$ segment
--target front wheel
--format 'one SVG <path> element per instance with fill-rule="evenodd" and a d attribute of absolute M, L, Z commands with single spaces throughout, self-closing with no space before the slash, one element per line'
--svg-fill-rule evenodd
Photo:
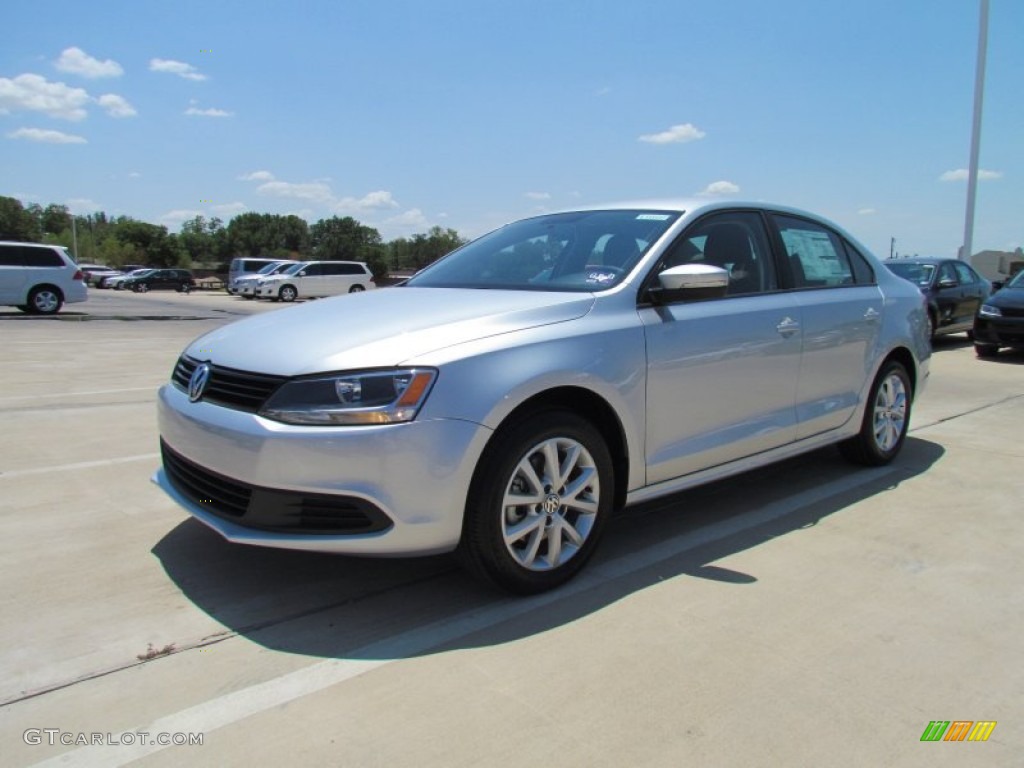
<path fill-rule="evenodd" d="M 140 293 L 144 293 L 149 290 L 149 286 L 145 283 L 141 283 L 133 286 L 134 292 Z"/>
<path fill-rule="evenodd" d="M 976 355 L 980 358 L 991 358 L 997 356 L 999 351 L 999 346 L 990 344 L 979 343 L 975 342 L 974 347 Z"/>
<path fill-rule="evenodd" d="M 349 293 L 355 293 L 362 292 L 365 290 L 363 286 L 357 284 L 350 287 Z"/>
<path fill-rule="evenodd" d="M 287 302 L 291 302 L 295 300 L 297 296 L 297 291 L 293 286 L 287 285 L 281 288 L 279 292 L 279 297 L 281 301 Z"/>
<path fill-rule="evenodd" d="M 855 463 L 871 466 L 879 466 L 889 463 L 900 451 L 907 433 L 911 411 L 912 391 L 909 376 L 903 365 L 895 361 L 889 361 L 882 369 L 873 384 L 859 434 L 839 444 L 840 450 L 847 459 Z"/>
<path fill-rule="evenodd" d="M 459 554 L 469 569 L 507 591 L 522 594 L 534 594 L 554 588 L 574 577 L 593 553 L 612 509 L 614 482 L 611 457 L 603 437 L 590 423 L 573 413 L 559 410 L 541 412 L 500 430 L 489 445 L 476 470 L 468 497 Z"/>

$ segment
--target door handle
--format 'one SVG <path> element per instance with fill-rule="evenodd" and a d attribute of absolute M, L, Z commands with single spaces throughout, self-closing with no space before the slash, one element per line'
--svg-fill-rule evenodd
<path fill-rule="evenodd" d="M 787 316 L 775 327 L 778 333 L 785 337 L 793 336 L 800 328 L 800 323 Z"/>

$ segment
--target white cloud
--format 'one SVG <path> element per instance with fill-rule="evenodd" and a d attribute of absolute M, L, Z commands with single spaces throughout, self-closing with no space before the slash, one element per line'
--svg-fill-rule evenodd
<path fill-rule="evenodd" d="M 34 128 L 22 128 L 7 134 L 7 138 L 18 139 L 25 139 L 34 142 L 56 144 L 84 144 L 88 141 L 83 137 L 65 133 L 59 131 Z"/>
<path fill-rule="evenodd" d="M 230 217 L 244 212 L 248 210 L 248 208 L 243 202 L 232 202 L 234 203 L 220 204 L 211 206 L 211 211 L 223 217 Z"/>
<path fill-rule="evenodd" d="M 132 107 L 128 101 L 119 95 L 111 94 L 104 94 L 97 98 L 96 102 L 107 111 L 107 114 L 114 118 L 132 117 L 137 115 L 137 111 Z"/>
<path fill-rule="evenodd" d="M 179 223 L 193 219 L 197 216 L 201 216 L 204 212 L 200 210 L 188 209 L 176 209 L 168 212 L 160 217 L 161 221 L 165 221 L 171 223 Z"/>
<path fill-rule="evenodd" d="M 601 97 L 605 96 L 611 93 L 612 89 L 609 87 L 602 87 L 595 92 L 595 96 Z"/>
<path fill-rule="evenodd" d="M 258 193 L 269 196 L 310 200 L 326 203 L 332 202 L 332 195 L 329 185 L 317 182 L 305 183 L 294 183 L 279 181 L 269 181 L 256 188 Z"/>
<path fill-rule="evenodd" d="M 424 228 L 430 226 L 427 218 L 419 208 L 412 208 L 396 216 L 386 219 L 385 224 L 393 227 L 404 228 Z"/>
<path fill-rule="evenodd" d="M 198 106 L 191 106 L 185 111 L 185 115 L 189 115 L 204 118 L 230 118 L 234 113 L 228 112 L 224 110 L 216 110 L 212 108 L 205 110 L 198 109 Z"/>
<path fill-rule="evenodd" d="M 641 135 L 638 140 L 642 142 L 657 144 L 684 143 L 704 138 L 706 133 L 700 130 L 690 123 L 685 123 L 672 126 L 666 131 L 658 133 Z"/>
<path fill-rule="evenodd" d="M 200 73 L 194 66 L 187 63 L 173 60 L 168 60 L 157 58 L 150 59 L 149 67 L 150 71 L 161 72 L 175 74 L 183 78 L 195 81 L 203 81 L 207 79 L 207 76 Z"/>
<path fill-rule="evenodd" d="M 66 201 L 66 204 L 70 212 L 76 215 L 83 215 L 100 210 L 102 206 L 91 199 L 83 198 L 74 198 Z"/>
<path fill-rule="evenodd" d="M 141 178 L 142 174 L 139 172 L 130 172 L 127 177 L 134 179 Z"/>
<path fill-rule="evenodd" d="M 334 212 L 363 212 L 367 211 L 398 208 L 399 206 L 389 191 L 381 190 L 369 193 L 362 198 L 346 197 L 338 201 L 334 207 Z"/>
<path fill-rule="evenodd" d="M 0 78 L 0 114 L 5 114 L 11 111 L 33 111 L 42 112 L 52 117 L 75 121 L 83 120 L 88 114 L 83 107 L 90 102 L 90 97 L 84 89 L 71 87 L 59 82 L 49 82 L 42 76 L 26 73 L 12 79 Z"/>
<path fill-rule="evenodd" d="M 102 61 L 90 56 L 78 47 L 69 47 L 63 51 L 54 64 L 57 69 L 64 72 L 75 74 L 91 79 L 109 77 L 120 77 L 125 70 L 116 62 L 110 59 Z"/>
<path fill-rule="evenodd" d="M 940 181 L 968 181 L 969 173 L 968 169 L 958 169 L 944 172 L 939 178 Z M 977 180 L 989 180 L 998 179 L 1003 176 L 1003 172 L 978 169 Z"/>
<path fill-rule="evenodd" d="M 525 192 L 525 197 L 532 200 L 538 200 L 538 201 L 551 199 L 551 194 L 546 192 Z"/>
<path fill-rule="evenodd" d="M 858 210 L 857 213 L 860 215 L 872 215 L 877 213 L 877 209 L 870 207 L 866 207 Z"/>
<path fill-rule="evenodd" d="M 721 180 L 709 184 L 705 189 L 698 193 L 701 196 L 720 196 L 737 194 L 740 190 L 739 186 L 729 181 Z"/>
<path fill-rule="evenodd" d="M 239 176 L 238 179 L 244 181 L 273 181 L 275 178 L 274 174 L 268 171 L 261 170 Z"/>

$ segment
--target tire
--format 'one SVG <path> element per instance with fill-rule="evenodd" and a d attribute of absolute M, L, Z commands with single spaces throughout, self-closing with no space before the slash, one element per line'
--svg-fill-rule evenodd
<path fill-rule="evenodd" d="M 133 291 L 137 293 L 144 293 L 149 291 L 149 287 L 146 283 L 140 283 L 133 286 Z"/>
<path fill-rule="evenodd" d="M 247 295 L 243 294 L 242 297 L 245 300 L 253 300 L 255 297 L 252 295 Z"/>
<path fill-rule="evenodd" d="M 992 358 L 997 356 L 999 352 L 999 346 L 997 345 L 979 343 L 975 342 L 974 347 L 976 356 L 980 358 Z"/>
<path fill-rule="evenodd" d="M 882 466 L 892 461 L 902 448 L 908 429 L 911 412 L 912 390 L 909 376 L 903 365 L 895 361 L 890 361 L 884 365 L 872 385 L 859 434 L 841 443 L 839 447 L 843 455 L 851 462 L 868 466 Z"/>
<path fill-rule="evenodd" d="M 31 291 L 28 297 L 27 311 L 31 314 L 44 315 L 49 315 L 56 314 L 61 308 L 63 304 L 63 295 L 58 289 L 52 286 L 38 286 Z"/>
<path fill-rule="evenodd" d="M 612 510 L 614 491 L 613 465 L 607 445 L 599 432 L 584 419 L 566 410 L 542 411 L 500 429 L 486 449 L 475 472 L 468 496 L 458 556 L 470 571 L 503 589 L 517 594 L 534 594 L 557 587 L 573 577 L 593 554 Z"/>
<path fill-rule="evenodd" d="M 933 343 L 936 337 L 937 323 L 935 315 L 931 311 L 927 311 L 927 318 L 928 323 L 927 332 L 927 336 Z"/>
<path fill-rule="evenodd" d="M 297 291 L 292 285 L 284 285 L 279 292 L 279 297 L 281 301 L 288 302 L 294 301 L 297 297 Z"/>
<path fill-rule="evenodd" d="M 362 292 L 365 290 L 363 286 L 357 284 L 350 287 L 348 293 L 355 293 Z"/>
<path fill-rule="evenodd" d="M 180 284 L 177 288 L 177 292 L 187 294 L 190 292 L 190 287 L 186 284 Z"/>
<path fill-rule="evenodd" d="M 16 305 L 17 309 L 24 313 L 30 313 L 31 309 L 29 305 Z"/>

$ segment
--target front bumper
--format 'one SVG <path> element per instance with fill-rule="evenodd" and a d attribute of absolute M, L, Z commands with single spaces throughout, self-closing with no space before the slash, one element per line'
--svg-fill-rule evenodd
<path fill-rule="evenodd" d="M 1005 347 L 1024 348 L 1024 317 L 1007 316 L 993 318 L 980 316 L 975 318 L 974 331 L 975 343 L 996 345 Z"/>
<path fill-rule="evenodd" d="M 467 421 L 440 419 L 370 427 L 301 427 L 282 424 L 248 413 L 204 402 L 191 403 L 185 393 L 169 383 L 159 391 L 158 416 L 162 444 L 174 456 L 152 479 L 188 512 L 232 542 L 282 548 L 362 555 L 420 555 L 452 551 L 461 537 L 462 516 L 473 471 L 491 430 Z M 254 490 L 251 499 L 230 502 L 235 485 Z M 330 527 L 351 511 L 356 523 L 346 528 Z M 321 525 L 327 508 L 332 524 Z M 194 482 L 181 475 L 183 465 L 187 476 L 199 476 Z"/>

